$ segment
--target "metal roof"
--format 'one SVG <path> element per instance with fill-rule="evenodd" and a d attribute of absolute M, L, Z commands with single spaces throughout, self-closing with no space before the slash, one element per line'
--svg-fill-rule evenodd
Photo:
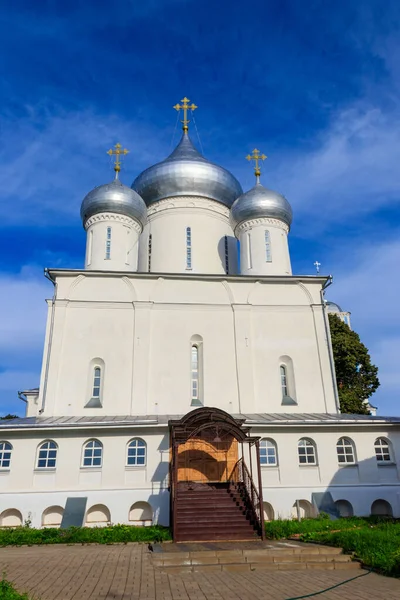
<path fill-rule="evenodd" d="M 134 416 L 128 415 L 124 416 L 97 416 L 87 417 L 83 416 L 59 417 L 39 417 L 19 418 L 0 421 L 0 429 L 53 429 L 84 428 L 96 426 L 103 427 L 158 426 L 167 426 L 169 421 L 179 419 L 184 415 L 156 415 Z M 303 413 L 260 413 L 256 414 L 234 414 L 233 417 L 239 419 L 245 419 L 246 424 L 251 426 L 267 424 L 271 426 L 277 425 L 327 425 L 362 424 L 366 425 L 381 424 L 400 424 L 400 417 L 392 416 L 393 417 L 347 414 Z"/>

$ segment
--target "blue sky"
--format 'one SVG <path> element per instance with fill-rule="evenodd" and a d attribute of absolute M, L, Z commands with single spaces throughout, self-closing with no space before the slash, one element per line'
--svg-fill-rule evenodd
<path fill-rule="evenodd" d="M 400 312 L 399 308 L 400 218 L 400 7 L 397 1 L 292 0 L 216 1 L 168 0 L 71 1 L 16 1 L 0 8 L 0 42 L 3 59 L 0 65 L 0 180 L 2 215 L 0 222 L 0 413 L 24 411 L 15 391 L 38 386 L 46 315 L 45 298 L 52 295 L 51 284 L 43 278 L 43 267 L 82 267 L 84 258 L 85 236 L 79 218 L 80 201 L 91 188 L 112 179 L 112 168 L 105 151 L 118 140 L 132 151 L 126 159 L 122 178 L 128 185 L 142 169 L 164 158 L 178 140 L 175 111 L 170 107 L 186 95 L 199 106 L 194 116 L 206 157 L 232 170 L 247 190 L 253 183 L 252 169 L 243 157 L 256 146 L 269 156 L 264 166 L 263 183 L 285 194 L 294 208 L 294 221 L 290 238 L 293 272 L 311 275 L 316 258 L 322 263 L 321 273 L 335 275 L 328 297 L 352 312 L 352 322 L 380 368 L 381 388 L 373 398 L 381 414 L 400 414 Z"/>

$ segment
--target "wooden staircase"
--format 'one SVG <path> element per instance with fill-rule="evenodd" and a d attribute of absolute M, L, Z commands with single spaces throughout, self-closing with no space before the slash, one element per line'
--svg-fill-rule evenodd
<path fill-rule="evenodd" d="M 244 484 L 231 482 L 221 483 L 192 483 L 180 482 L 177 486 L 175 498 L 175 505 L 176 513 L 174 525 L 174 538 L 175 542 L 194 541 L 223 540 L 247 540 L 258 539 L 261 533 L 257 519 Z"/>

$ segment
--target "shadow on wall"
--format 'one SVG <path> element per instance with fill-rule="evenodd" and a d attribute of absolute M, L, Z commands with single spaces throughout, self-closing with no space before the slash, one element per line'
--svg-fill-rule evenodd
<path fill-rule="evenodd" d="M 335 474 L 326 489 L 322 491 L 319 485 L 313 492 L 311 484 L 303 498 L 299 495 L 292 505 L 291 514 L 292 518 L 314 518 L 321 512 L 325 512 L 332 518 L 359 516 L 384 516 L 400 518 L 399 494 L 400 490 L 400 479 L 392 447 L 389 441 L 384 438 L 378 438 L 386 443 L 382 446 L 378 446 L 377 455 L 361 461 L 357 461 L 356 450 L 349 437 L 340 439 L 348 439 L 351 443 L 343 446 L 344 450 L 339 450 L 337 445 L 337 459 L 343 461 L 339 463 Z M 268 501 L 268 484 L 264 484 L 264 517 L 266 521 L 280 518 L 279 508 Z M 301 469 L 319 471 L 319 466 L 301 465 Z M 268 468 L 264 468 L 264 482 L 268 480 Z"/>

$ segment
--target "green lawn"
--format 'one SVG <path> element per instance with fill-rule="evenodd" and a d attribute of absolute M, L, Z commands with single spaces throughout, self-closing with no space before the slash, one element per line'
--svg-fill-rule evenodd
<path fill-rule="evenodd" d="M 305 519 L 301 521 L 276 521 L 266 523 L 266 533 L 268 538 L 275 539 L 287 538 L 296 534 L 301 534 L 301 541 L 310 541 L 340 547 L 346 552 L 352 553 L 363 562 L 365 566 L 373 568 L 386 575 L 400 577 L 400 521 L 375 517 L 368 518 L 349 518 L 332 521 L 324 518 L 310 519 Z"/>
<path fill-rule="evenodd" d="M 21 594 L 17 592 L 12 584 L 5 579 L 0 579 L 0 600 L 29 600 L 28 594 Z"/>

